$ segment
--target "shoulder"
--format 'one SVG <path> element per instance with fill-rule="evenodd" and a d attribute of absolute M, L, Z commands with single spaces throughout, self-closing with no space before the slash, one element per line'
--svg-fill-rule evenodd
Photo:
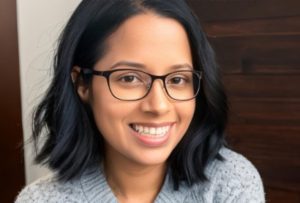
<path fill-rule="evenodd" d="M 222 161 L 216 160 L 206 169 L 211 171 L 207 171 L 208 176 L 214 175 L 212 176 L 218 175 L 223 177 L 224 178 L 226 177 L 231 179 L 234 178 L 234 180 L 241 180 L 240 182 L 244 180 L 254 180 L 261 181 L 260 175 L 255 167 L 247 158 L 242 155 L 227 148 L 222 148 L 220 151 L 220 155 L 225 159 Z"/>
<path fill-rule="evenodd" d="M 83 196 L 79 181 L 60 182 L 52 175 L 50 175 L 45 177 L 41 178 L 34 182 L 26 186 L 19 194 L 16 199 L 15 203 L 47 202 L 84 202 L 84 200 L 82 200 Z"/>
<path fill-rule="evenodd" d="M 203 195 L 208 202 L 222 202 L 226 200 L 228 202 L 255 202 L 259 203 L 261 202 L 265 202 L 265 197 L 263 185 L 261 178 L 257 170 L 251 162 L 246 158 L 242 155 L 235 152 L 227 148 L 221 148 L 220 153 L 224 159 L 223 161 L 215 160 L 206 168 L 206 173 L 209 180 L 205 185 L 205 186 L 201 188 Z"/>

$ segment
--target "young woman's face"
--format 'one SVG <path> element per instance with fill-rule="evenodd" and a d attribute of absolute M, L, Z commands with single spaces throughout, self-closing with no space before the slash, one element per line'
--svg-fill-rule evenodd
<path fill-rule="evenodd" d="M 165 163 L 172 151 L 182 138 L 187 130 L 193 116 L 195 108 L 195 99 L 187 101 L 175 101 L 167 96 L 162 80 L 155 80 L 149 94 L 143 99 L 136 101 L 122 101 L 112 96 L 105 78 L 94 76 L 92 83 L 92 88 L 88 90 L 90 97 L 90 102 L 94 115 L 95 121 L 99 130 L 105 139 L 106 153 L 108 160 L 114 159 L 144 165 L 155 165 Z M 176 21 L 172 19 L 158 16 L 154 14 L 149 13 L 135 16 L 126 21 L 108 38 L 107 42 L 108 48 L 107 52 L 95 66 L 95 70 L 102 71 L 120 69 L 128 69 L 141 70 L 148 73 L 156 75 L 164 75 L 168 73 L 180 70 L 191 70 L 193 66 L 191 52 L 187 35 L 183 27 Z M 128 76 L 127 78 L 116 78 L 123 82 L 130 82 L 137 79 Z M 127 94 L 131 94 L 129 90 Z"/>

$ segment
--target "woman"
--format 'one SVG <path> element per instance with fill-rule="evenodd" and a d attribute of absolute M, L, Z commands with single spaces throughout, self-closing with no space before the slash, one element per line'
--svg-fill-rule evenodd
<path fill-rule="evenodd" d="M 36 147 L 43 131 L 47 129 L 46 141 L 36 157 L 37 162 L 48 165 L 55 173 L 51 176 L 39 180 L 25 188 L 19 195 L 16 202 L 140 202 L 264 202 L 263 186 L 258 172 L 247 159 L 225 147 L 224 130 L 227 119 L 227 103 L 212 50 L 196 18 L 183 0 L 83 0 L 70 19 L 61 37 L 54 66 L 54 76 L 50 87 L 44 99 L 38 107 L 34 116 L 33 135 Z"/>

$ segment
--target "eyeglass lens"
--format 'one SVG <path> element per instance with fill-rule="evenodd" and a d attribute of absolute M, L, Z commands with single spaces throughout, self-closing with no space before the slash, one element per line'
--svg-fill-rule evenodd
<path fill-rule="evenodd" d="M 153 82 L 152 80 L 152 76 L 144 72 L 135 70 L 117 70 L 119 71 L 112 72 L 109 78 L 109 83 L 110 89 L 113 95 L 117 98 L 123 100 L 129 100 L 127 101 L 137 100 L 141 99 L 147 95 L 151 88 Z M 200 86 L 200 82 L 201 76 L 198 72 L 192 71 L 179 71 L 168 74 L 165 78 L 164 81 L 164 86 L 168 95 L 172 98 L 176 100 L 188 100 L 194 98 L 197 94 L 199 90 Z"/>

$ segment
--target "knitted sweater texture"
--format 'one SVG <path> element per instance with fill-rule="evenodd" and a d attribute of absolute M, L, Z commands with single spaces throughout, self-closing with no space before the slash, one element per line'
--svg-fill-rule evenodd
<path fill-rule="evenodd" d="M 161 190 L 156 198 L 155 203 L 232 203 L 261 203 L 265 202 L 265 198 L 263 186 L 260 176 L 256 169 L 246 158 L 239 154 L 228 149 L 224 148 L 219 151 L 226 161 L 215 160 L 205 169 L 209 182 L 194 184 L 191 188 L 183 184 L 174 192 L 171 179 L 167 176 Z M 66 182 L 61 182 L 57 181 L 54 175 L 42 178 L 25 187 L 18 196 L 15 203 L 42 203 L 46 202 L 53 203 L 118 203 L 117 199 L 110 188 L 102 171 L 98 168 L 87 170 L 79 179 Z"/>

